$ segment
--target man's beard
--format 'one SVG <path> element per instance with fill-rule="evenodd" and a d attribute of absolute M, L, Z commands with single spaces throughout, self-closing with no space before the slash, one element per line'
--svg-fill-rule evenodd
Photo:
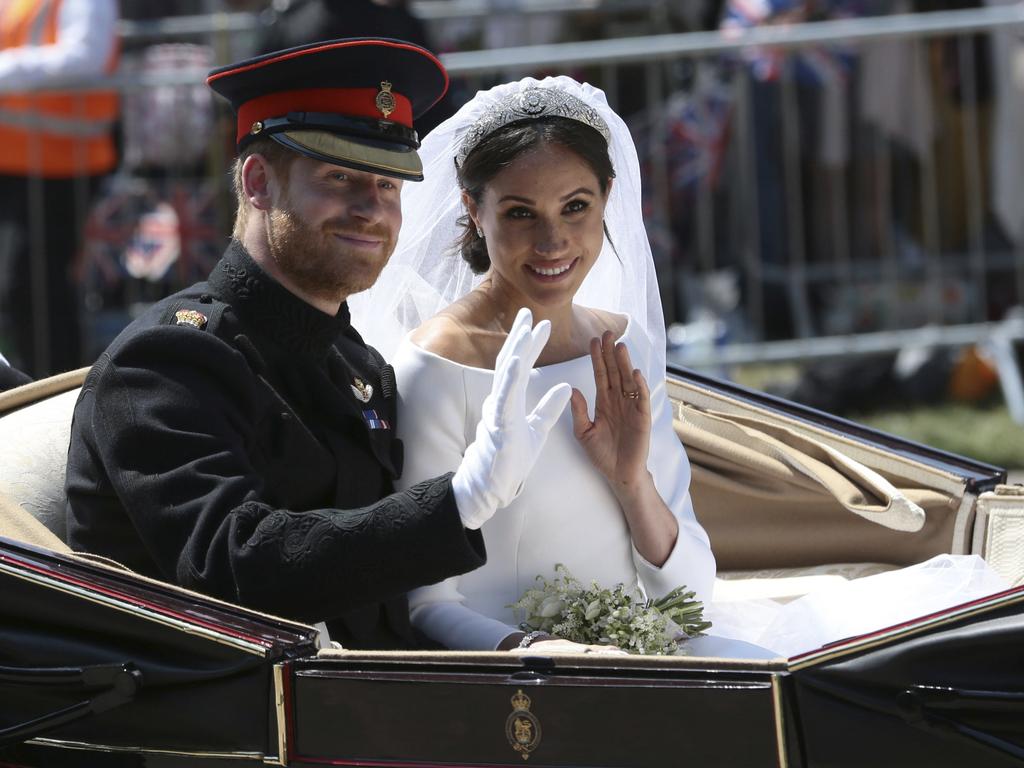
<path fill-rule="evenodd" d="M 388 229 L 382 226 L 354 227 L 350 221 L 329 220 L 319 229 L 310 226 L 290 209 L 279 208 L 271 211 L 268 227 L 268 242 L 270 254 L 283 274 L 298 289 L 310 297 L 338 301 L 372 286 L 394 248 L 394 241 Z M 378 252 L 371 254 L 349 248 L 334 236 L 334 231 L 350 235 L 371 237 L 382 241 L 383 255 Z"/>

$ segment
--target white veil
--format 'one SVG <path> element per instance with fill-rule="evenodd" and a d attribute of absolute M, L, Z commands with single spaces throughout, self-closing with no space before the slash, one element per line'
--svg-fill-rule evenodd
<path fill-rule="evenodd" d="M 636 151 L 626 124 L 609 106 L 602 90 L 561 75 L 538 81 L 530 77 L 482 91 L 424 139 L 419 153 L 423 161 L 425 182 L 407 182 L 402 189 L 403 224 L 394 254 L 373 287 L 348 299 L 354 325 L 368 342 L 389 359 L 404 336 L 478 284 L 483 276 L 474 275 L 459 253 L 457 243 L 463 230 L 456 223 L 464 213 L 454 160 L 466 130 L 507 96 L 530 87 L 555 88 L 567 91 L 598 111 L 611 130 L 610 155 L 616 175 L 605 211 L 605 222 L 615 250 L 606 238 L 600 255 L 574 299 L 577 304 L 626 314 L 648 335 L 652 350 L 652 371 L 665 371 L 665 328 L 653 259 L 642 217 L 640 170 Z"/>

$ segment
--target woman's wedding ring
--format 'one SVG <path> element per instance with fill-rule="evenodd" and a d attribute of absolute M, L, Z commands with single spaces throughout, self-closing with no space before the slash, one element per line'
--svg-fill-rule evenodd
<path fill-rule="evenodd" d="M 623 389 L 622 392 L 622 396 L 631 399 L 638 399 L 640 396 L 640 391 L 630 391 Z"/>

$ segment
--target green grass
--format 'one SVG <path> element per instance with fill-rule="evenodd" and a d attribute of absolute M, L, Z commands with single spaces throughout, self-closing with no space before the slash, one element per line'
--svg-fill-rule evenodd
<path fill-rule="evenodd" d="M 980 404 L 946 403 L 938 405 L 846 415 L 849 419 L 898 436 L 970 458 L 1010 469 L 1024 468 L 1024 426 L 1011 421 L 1007 407 L 998 401 Z M 800 366 L 784 364 L 740 366 L 735 372 L 736 382 L 755 389 L 763 388 L 768 383 L 795 379 L 800 373 Z"/>
<path fill-rule="evenodd" d="M 950 403 L 936 406 L 922 406 L 900 411 L 891 411 L 854 415 L 850 419 L 878 429 L 937 448 L 1006 468 L 1024 468 L 1024 426 L 1013 422 L 1004 404 L 978 405 Z"/>

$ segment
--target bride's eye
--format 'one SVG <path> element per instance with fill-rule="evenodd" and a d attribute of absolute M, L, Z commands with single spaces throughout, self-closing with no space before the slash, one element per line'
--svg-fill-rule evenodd
<path fill-rule="evenodd" d="M 508 209 L 505 213 L 505 216 L 510 219 L 524 219 L 532 217 L 532 211 L 524 207 L 519 206 Z"/>
<path fill-rule="evenodd" d="M 578 213 L 587 210 L 590 206 L 589 201 L 582 199 L 575 199 L 566 204 L 565 209 L 566 213 Z"/>

